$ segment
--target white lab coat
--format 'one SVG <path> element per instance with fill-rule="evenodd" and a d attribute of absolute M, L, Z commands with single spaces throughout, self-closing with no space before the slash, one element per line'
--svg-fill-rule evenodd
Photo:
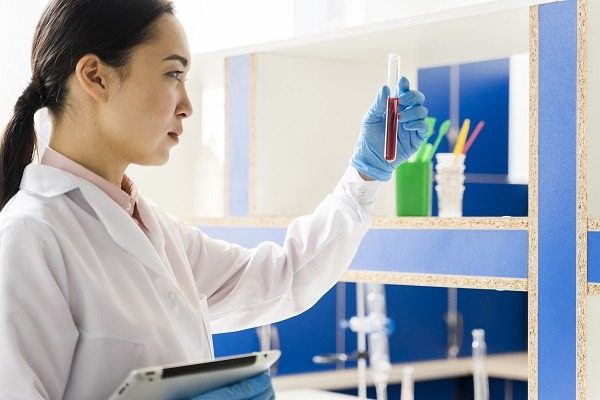
<path fill-rule="evenodd" d="M 377 182 L 363 182 L 354 169 L 348 168 L 337 187 L 317 208 L 313 214 L 295 219 L 289 227 L 283 247 L 269 241 L 251 249 L 209 238 L 199 230 L 173 218 L 141 198 L 139 206 L 153 235 L 146 236 L 128 213 L 96 186 L 67 172 L 43 165 L 31 164 L 25 170 L 20 190 L 0 214 L 0 399 L 105 400 L 132 368 L 158 364 L 206 360 L 213 356 L 211 333 L 244 329 L 288 318 L 309 308 L 340 278 L 352 259 L 370 223 L 370 208 L 376 194 Z"/>

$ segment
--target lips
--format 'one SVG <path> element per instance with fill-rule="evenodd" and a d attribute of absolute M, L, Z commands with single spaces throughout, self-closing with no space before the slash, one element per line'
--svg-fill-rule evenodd
<path fill-rule="evenodd" d="M 173 131 L 168 132 L 168 134 L 171 138 L 177 142 L 179 141 L 179 137 L 183 132 L 183 130 L 182 129 L 178 129 Z"/>

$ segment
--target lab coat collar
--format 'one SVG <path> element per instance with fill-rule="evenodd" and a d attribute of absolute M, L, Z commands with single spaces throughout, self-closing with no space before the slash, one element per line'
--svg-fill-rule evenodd
<path fill-rule="evenodd" d="M 156 273 L 172 281 L 173 277 L 161 260 L 159 255 L 148 238 L 136 224 L 128 213 L 99 188 L 90 182 L 65 171 L 44 165 L 34 164 L 29 164 L 24 171 L 20 187 L 25 191 L 48 198 L 59 196 L 76 189 L 80 190 L 89 205 L 114 241 L 123 249 Z M 161 229 L 157 229 L 152 233 L 158 236 L 156 245 L 164 247 L 164 236 L 160 233 Z M 151 221 L 154 226 L 158 225 L 158 221 Z M 151 218 L 156 218 L 150 212 Z"/>

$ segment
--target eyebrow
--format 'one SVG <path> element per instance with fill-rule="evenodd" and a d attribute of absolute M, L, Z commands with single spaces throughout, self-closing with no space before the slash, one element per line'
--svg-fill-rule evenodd
<path fill-rule="evenodd" d="M 174 60 L 181 62 L 184 67 L 187 67 L 188 63 L 188 61 L 185 57 L 175 54 L 173 54 L 163 59 L 163 61 L 167 61 Z"/>

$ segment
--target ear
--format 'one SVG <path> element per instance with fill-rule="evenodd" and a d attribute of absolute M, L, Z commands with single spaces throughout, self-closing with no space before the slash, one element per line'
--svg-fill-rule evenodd
<path fill-rule="evenodd" d="M 77 63 L 75 70 L 76 79 L 87 94 L 97 101 L 104 102 L 107 96 L 110 78 L 112 80 L 112 75 L 110 72 L 110 67 L 102 62 L 98 56 L 94 54 L 85 54 Z"/>

